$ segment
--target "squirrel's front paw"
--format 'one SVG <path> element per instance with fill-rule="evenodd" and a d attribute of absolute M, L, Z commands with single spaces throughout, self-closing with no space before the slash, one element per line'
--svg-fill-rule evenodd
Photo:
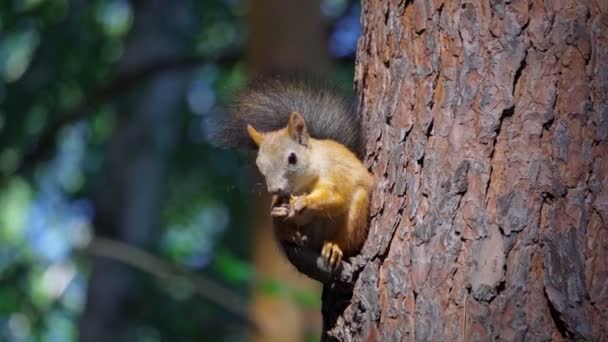
<path fill-rule="evenodd" d="M 292 217 L 302 212 L 307 206 L 307 200 L 306 195 L 303 195 L 299 196 L 292 196 L 290 200 L 290 205 L 291 209 L 289 213 L 289 217 Z"/>
<path fill-rule="evenodd" d="M 290 213 L 290 211 L 288 207 L 282 206 L 276 206 L 271 209 L 271 217 L 276 218 L 283 218 L 287 217 Z"/>
<path fill-rule="evenodd" d="M 340 263 L 343 257 L 343 253 L 340 248 L 336 243 L 330 242 L 325 242 L 322 249 L 321 255 L 326 263 L 332 271 L 336 269 Z"/>

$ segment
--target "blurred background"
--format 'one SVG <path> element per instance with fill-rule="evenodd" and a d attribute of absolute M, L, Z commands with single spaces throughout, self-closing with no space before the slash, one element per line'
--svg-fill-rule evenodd
<path fill-rule="evenodd" d="M 210 119 L 221 117 L 233 93 L 254 75 L 294 70 L 322 73 L 351 90 L 356 43 L 359 35 L 360 4 L 351 0 L 104 0 L 1 0 L 0 5 L 0 341 L 317 341 L 321 327 L 319 285 L 296 273 L 278 251 L 267 220 L 268 200 L 256 174 L 250 155 L 217 149 L 206 140 Z"/>

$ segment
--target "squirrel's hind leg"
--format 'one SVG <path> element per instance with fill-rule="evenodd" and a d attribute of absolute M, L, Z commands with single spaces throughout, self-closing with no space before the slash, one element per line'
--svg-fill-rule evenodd
<path fill-rule="evenodd" d="M 341 261 L 343 256 L 352 256 L 360 249 L 366 237 L 367 229 L 367 224 L 369 209 L 369 194 L 365 189 L 359 188 L 353 194 L 349 209 L 344 222 L 338 225 L 339 229 L 334 232 L 332 239 L 324 242 L 321 255 L 329 266 L 334 269 L 338 266 Z"/>
<path fill-rule="evenodd" d="M 367 234 L 367 228 L 369 212 L 369 193 L 366 189 L 358 188 L 353 194 L 346 222 L 347 233 L 344 234 L 347 240 L 343 248 L 346 255 L 351 256 L 355 254 L 362 246 Z"/>

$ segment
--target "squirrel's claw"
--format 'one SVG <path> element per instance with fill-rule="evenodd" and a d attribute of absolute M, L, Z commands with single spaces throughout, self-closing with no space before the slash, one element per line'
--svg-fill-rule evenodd
<path fill-rule="evenodd" d="M 289 208 L 287 217 L 291 219 L 292 218 L 301 213 L 307 206 L 307 200 L 306 195 L 296 196 L 290 195 Z"/>
<path fill-rule="evenodd" d="M 281 218 L 286 217 L 290 214 L 290 210 L 287 208 L 283 206 L 279 206 L 277 207 L 273 207 L 271 210 L 271 217 L 277 218 Z"/>
<path fill-rule="evenodd" d="M 298 213 L 305 209 L 306 208 L 308 204 L 306 195 L 303 195 L 299 196 L 291 196 L 290 200 L 290 204 L 295 212 Z"/>
<path fill-rule="evenodd" d="M 338 267 L 343 257 L 343 253 L 338 245 L 334 243 L 330 242 L 325 242 L 322 250 L 321 254 L 327 266 L 333 271 Z"/>

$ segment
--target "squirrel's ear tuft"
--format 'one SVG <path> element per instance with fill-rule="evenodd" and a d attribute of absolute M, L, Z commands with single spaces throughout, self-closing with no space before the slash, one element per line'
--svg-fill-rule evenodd
<path fill-rule="evenodd" d="M 247 125 L 247 129 L 249 134 L 251 138 L 257 146 L 260 146 L 262 143 L 264 139 L 264 134 L 259 132 L 253 127 L 251 125 Z"/>
<path fill-rule="evenodd" d="M 308 146 L 309 137 L 304 119 L 300 113 L 296 112 L 291 112 L 287 129 L 288 133 L 295 141 L 304 146 Z"/>

